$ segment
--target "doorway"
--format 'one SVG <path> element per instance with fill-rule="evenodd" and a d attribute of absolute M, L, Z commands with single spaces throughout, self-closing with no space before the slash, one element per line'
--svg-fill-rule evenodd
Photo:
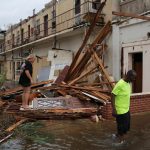
<path fill-rule="evenodd" d="M 132 66 L 133 70 L 135 70 L 137 74 L 136 80 L 133 82 L 133 93 L 141 93 L 142 91 L 143 77 L 143 53 L 141 52 L 137 53 L 132 54 Z"/>

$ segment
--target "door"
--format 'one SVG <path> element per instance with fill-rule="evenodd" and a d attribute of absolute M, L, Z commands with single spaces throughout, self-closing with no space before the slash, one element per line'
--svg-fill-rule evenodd
<path fill-rule="evenodd" d="M 143 53 L 139 52 L 141 53 L 138 53 L 132 54 L 132 62 L 133 68 L 132 66 L 133 70 L 135 70 L 137 74 L 137 75 L 136 79 L 133 84 L 133 92 L 136 93 L 141 93 L 142 91 L 142 86 L 143 80 L 142 82 L 143 76 Z"/>

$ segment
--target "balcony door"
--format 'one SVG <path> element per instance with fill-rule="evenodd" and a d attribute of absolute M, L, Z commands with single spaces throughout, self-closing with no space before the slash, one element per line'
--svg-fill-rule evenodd
<path fill-rule="evenodd" d="M 44 36 L 47 36 L 48 34 L 48 15 L 44 16 Z"/>
<path fill-rule="evenodd" d="M 79 14 L 81 11 L 80 4 L 81 6 L 81 0 L 75 0 L 75 15 Z"/>
<path fill-rule="evenodd" d="M 23 44 L 24 38 L 24 29 L 21 29 L 21 44 Z"/>

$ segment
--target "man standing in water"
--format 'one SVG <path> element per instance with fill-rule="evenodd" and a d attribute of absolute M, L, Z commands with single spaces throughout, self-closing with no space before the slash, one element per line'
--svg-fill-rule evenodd
<path fill-rule="evenodd" d="M 129 113 L 130 102 L 131 88 L 130 83 L 134 81 L 136 77 L 136 72 L 133 70 L 129 70 L 123 79 L 120 79 L 113 89 L 112 92 L 112 110 L 113 108 L 112 114 L 115 118 L 116 116 L 117 130 L 117 134 L 115 135 L 114 136 L 119 139 L 119 142 L 122 143 L 123 143 L 124 139 L 124 137 L 129 130 L 130 128 L 130 111 Z"/>

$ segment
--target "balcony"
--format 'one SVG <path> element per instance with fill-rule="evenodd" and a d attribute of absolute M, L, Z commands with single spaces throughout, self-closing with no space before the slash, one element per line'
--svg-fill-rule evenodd
<path fill-rule="evenodd" d="M 11 42 L 5 44 L 6 46 L 5 52 L 10 51 L 15 48 L 20 47 L 18 46 L 23 46 L 27 44 L 52 35 L 59 33 L 63 31 L 68 31 L 66 30 L 71 29 L 75 30 L 78 28 L 83 26 L 88 23 L 89 24 L 91 23 L 95 13 L 96 13 L 97 9 L 98 8 L 94 7 L 93 2 L 84 2 L 84 3 L 59 15 L 55 14 L 55 18 L 54 16 L 49 20 L 47 20 L 44 18 L 45 21 L 43 23 L 39 24 L 34 27 L 31 27 L 30 32 L 28 28 L 28 30 L 22 33 L 20 30 L 20 34 L 16 36 L 12 37 L 13 38 L 8 40 Z M 104 15 L 101 15 L 98 22 L 100 26 L 104 24 L 104 18 L 103 20 Z M 57 8 L 56 11 L 57 13 Z"/>

